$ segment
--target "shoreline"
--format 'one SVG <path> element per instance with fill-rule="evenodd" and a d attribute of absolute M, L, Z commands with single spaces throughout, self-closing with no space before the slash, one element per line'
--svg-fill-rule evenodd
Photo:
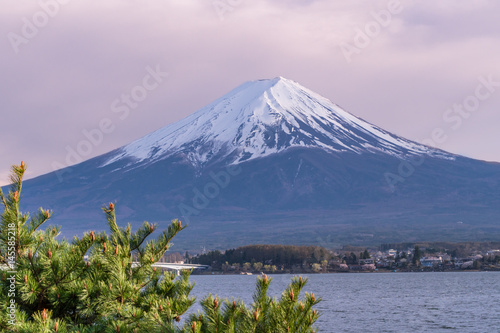
<path fill-rule="evenodd" d="M 282 272 L 264 273 L 266 272 L 248 274 L 220 272 L 219 271 L 207 272 L 196 272 L 191 275 L 232 275 L 251 276 L 274 275 L 295 275 L 306 274 L 310 275 L 333 274 L 369 274 L 392 273 L 442 273 L 459 272 L 463 273 L 478 272 L 500 272 L 500 268 L 497 269 L 479 270 L 438 270 L 386 270 L 364 271 L 343 271 L 321 272 L 309 272 L 305 271 L 299 272 Z"/>

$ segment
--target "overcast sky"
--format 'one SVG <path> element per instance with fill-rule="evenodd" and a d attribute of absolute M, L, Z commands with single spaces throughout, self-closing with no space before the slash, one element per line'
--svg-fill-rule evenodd
<path fill-rule="evenodd" d="M 328 98 L 353 114 L 403 137 L 422 142 L 431 138 L 439 148 L 478 159 L 500 162 L 500 25 L 498 21 L 500 1 L 390 1 L 274 0 L 270 1 L 250 0 L 122 0 L 118 1 L 44 0 L 37 1 L 3 0 L 0 15 L 1 38 L 0 85 L 1 108 L 0 127 L 0 184 L 6 184 L 10 165 L 24 160 L 29 166 L 29 178 L 51 171 L 56 167 L 67 165 L 68 150 L 85 149 L 85 159 L 105 153 L 186 116 L 246 81 L 281 76 L 294 80 Z M 81 146 L 88 133 L 104 125 L 106 131 L 89 146 Z M 134 92 L 137 99 L 129 101 L 128 114 L 113 112 L 125 102 L 121 98 Z"/>

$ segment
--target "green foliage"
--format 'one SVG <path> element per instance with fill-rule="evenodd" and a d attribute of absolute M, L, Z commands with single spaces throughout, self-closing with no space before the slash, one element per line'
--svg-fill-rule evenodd
<path fill-rule="evenodd" d="M 189 282 L 190 271 L 185 271 L 178 277 L 173 273 L 162 273 L 153 266 L 169 248 L 173 237 L 186 227 L 176 220 L 155 240 L 147 240 L 158 227 L 146 221 L 136 232 L 132 232 L 130 223 L 125 229 L 117 226 L 114 203 L 103 208 L 110 234 L 88 232 L 81 238 L 76 237 L 71 241 L 57 239 L 60 227 L 39 228 L 52 216 L 50 211 L 42 209 L 31 217 L 21 212 L 19 206 L 22 188 L 22 180 L 26 167 L 22 164 L 12 168 L 11 185 L 7 196 L 0 190 L 0 199 L 4 206 L 0 228 L 0 261 L 1 269 L 0 290 L 0 331 L 33 332 L 250 332 L 281 332 L 284 322 L 295 332 L 309 332 L 318 315 L 312 308 L 318 301 L 307 295 L 301 306 L 297 307 L 297 300 L 282 300 L 274 306 L 266 295 L 269 279 L 259 279 L 254 307 L 249 311 L 243 303 L 224 304 L 223 309 L 215 305 L 217 298 L 210 296 L 201 301 L 205 313 L 195 318 L 191 316 L 183 329 L 179 325 L 181 318 L 195 302 L 195 298 L 189 296 L 194 285 Z M 293 293 L 298 296 L 305 282 L 294 280 L 285 293 Z M 14 304 L 11 318 L 8 307 Z"/>
<path fill-rule="evenodd" d="M 16 273 L 3 272 L 0 284 L 2 309 L 0 327 L 4 330 L 13 327 L 8 322 L 6 304 L 15 300 L 17 321 L 15 328 L 21 332 L 67 331 L 98 332 L 110 330 L 122 332 L 152 330 L 156 332 L 172 332 L 177 318 L 183 314 L 196 301 L 188 296 L 193 286 L 188 281 L 189 274 L 185 273 L 178 280 L 171 274 L 163 275 L 151 266 L 167 251 L 171 239 L 184 228 L 177 219 L 154 241 L 145 241 L 157 227 L 146 222 L 137 232 L 132 233 L 130 225 L 125 229 L 117 227 L 114 203 L 103 209 L 111 232 L 110 236 L 88 232 L 81 238 L 75 238 L 70 242 L 65 240 L 57 241 L 60 227 L 50 227 L 44 231 L 38 231 L 39 227 L 50 218 L 51 212 L 42 209 L 28 221 L 29 215 L 19 211 L 22 183 L 22 177 L 26 168 L 22 165 L 13 167 L 12 185 L 7 196 L 0 192 L 0 197 L 4 205 L 4 211 L 1 217 L 0 259 L 2 264 L 9 264 L 10 249 L 14 249 L 16 267 L 9 268 Z M 15 275 L 15 295 L 9 296 L 9 275 Z M 134 256 L 139 263 L 133 265 Z M 83 260 L 88 254 L 89 260 Z"/>
<path fill-rule="evenodd" d="M 288 332 L 315 332 L 313 325 L 319 317 L 318 312 L 312 308 L 321 301 L 312 294 L 306 293 L 303 299 L 298 298 L 307 281 L 301 277 L 295 277 L 279 299 L 269 297 L 267 294 L 271 279 L 265 275 L 257 279 L 257 289 L 253 297 L 253 303 L 251 309 L 247 309 L 242 302 L 230 302 L 226 300 L 221 301 L 216 297 L 210 295 L 202 300 L 203 313 L 192 314 L 185 326 L 186 331 L 203 333 L 208 332 L 234 333 L 239 332 L 271 332 L 275 333 Z"/>

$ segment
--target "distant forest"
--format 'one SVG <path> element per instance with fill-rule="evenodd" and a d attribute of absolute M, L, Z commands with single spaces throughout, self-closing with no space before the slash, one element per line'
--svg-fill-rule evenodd
<path fill-rule="evenodd" d="M 242 266 L 247 263 L 253 264 L 258 263 L 275 266 L 279 268 L 287 269 L 305 264 L 319 264 L 332 258 L 334 253 L 322 247 L 314 246 L 271 245 L 249 245 L 227 250 L 223 253 L 217 250 L 213 251 L 190 258 L 190 263 L 209 265 L 216 269 L 221 269 L 225 264 Z"/>

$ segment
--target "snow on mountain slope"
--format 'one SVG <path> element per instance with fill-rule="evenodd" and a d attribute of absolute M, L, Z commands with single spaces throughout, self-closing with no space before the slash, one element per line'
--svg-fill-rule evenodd
<path fill-rule="evenodd" d="M 288 79 L 279 77 L 273 79 L 248 82 L 243 84 L 207 106 L 179 121 L 154 132 L 119 149 L 104 165 L 131 157 L 137 162 L 161 159 L 176 153 L 182 152 L 186 154 L 194 165 L 202 165 L 216 156 L 221 157 L 231 155 L 236 163 L 261 157 L 280 152 L 291 147 L 303 146 L 315 147 L 334 152 L 352 151 L 359 154 L 368 152 L 388 154 L 401 157 L 424 154 L 453 160 L 453 155 L 398 137 L 347 112 L 327 99 Z"/>

